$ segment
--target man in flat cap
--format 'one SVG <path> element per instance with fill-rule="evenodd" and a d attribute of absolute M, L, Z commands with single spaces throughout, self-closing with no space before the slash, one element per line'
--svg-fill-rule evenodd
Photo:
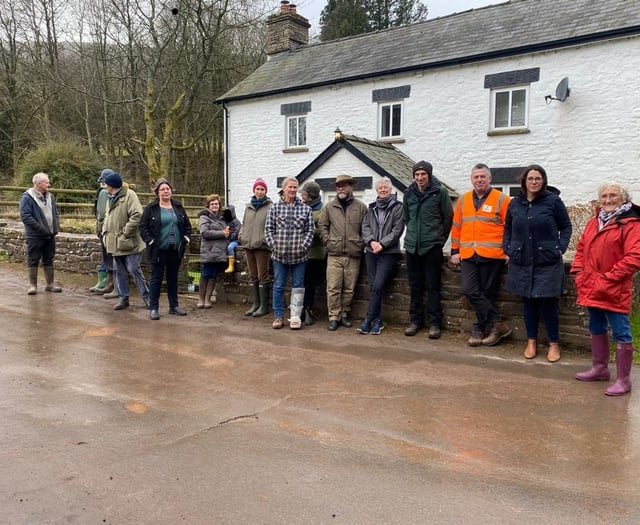
<path fill-rule="evenodd" d="M 364 245 L 362 234 L 362 224 L 367 211 L 367 205 L 359 199 L 355 198 L 353 194 L 355 179 L 349 175 L 337 175 L 336 184 L 337 195 L 322 209 L 318 223 L 319 236 L 327 250 L 327 296 L 329 323 L 328 331 L 336 331 L 338 326 L 351 327 L 350 311 L 354 293 L 359 274 Z"/>

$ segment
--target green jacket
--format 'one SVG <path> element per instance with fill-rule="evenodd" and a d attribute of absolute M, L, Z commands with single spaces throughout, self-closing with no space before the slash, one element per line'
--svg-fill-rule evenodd
<path fill-rule="evenodd" d="M 141 237 L 139 226 L 142 213 L 142 206 L 136 193 L 124 185 L 115 198 L 108 201 L 106 214 L 103 225 L 103 242 L 107 252 L 111 255 L 120 256 L 136 254 L 144 251 L 146 246 Z"/>
<path fill-rule="evenodd" d="M 406 229 L 404 244 L 405 252 L 412 254 L 423 255 L 436 246 L 442 247 L 446 242 L 452 226 L 453 208 L 450 197 L 447 191 L 435 177 L 431 177 L 429 184 L 424 192 L 420 192 L 415 181 L 408 187 L 405 193 L 403 201 L 403 217 Z"/>

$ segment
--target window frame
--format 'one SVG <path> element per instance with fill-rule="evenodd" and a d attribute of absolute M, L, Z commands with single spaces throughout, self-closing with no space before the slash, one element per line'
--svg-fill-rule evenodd
<path fill-rule="evenodd" d="M 493 132 L 529 130 L 529 118 L 530 96 L 530 84 L 520 84 L 493 88 L 490 92 L 491 99 L 490 110 L 490 131 Z M 504 126 L 496 126 L 496 113 L 498 109 L 497 98 L 500 93 L 509 93 L 509 106 L 508 125 Z M 524 105 L 524 123 L 521 125 L 513 125 L 512 121 L 514 109 L 513 98 L 513 93 L 519 91 L 524 91 L 525 98 Z"/>
<path fill-rule="evenodd" d="M 291 114 L 285 115 L 285 149 L 290 150 L 303 149 L 308 147 L 307 132 L 307 113 L 300 113 L 298 114 Z M 293 119 L 297 121 L 297 128 L 296 135 L 297 143 L 293 145 L 290 141 L 291 137 L 290 132 L 290 123 Z M 304 143 L 300 143 L 300 128 L 299 124 L 301 120 L 304 120 Z"/>
<path fill-rule="evenodd" d="M 404 112 L 404 102 L 403 98 L 398 100 L 388 101 L 382 101 L 378 103 L 378 136 L 379 140 L 392 140 L 401 139 L 403 136 Z M 390 108 L 389 117 L 389 127 L 390 135 L 383 135 L 383 114 L 384 108 Z M 393 134 L 394 106 L 399 106 L 399 116 L 400 120 L 399 125 L 399 134 Z"/>

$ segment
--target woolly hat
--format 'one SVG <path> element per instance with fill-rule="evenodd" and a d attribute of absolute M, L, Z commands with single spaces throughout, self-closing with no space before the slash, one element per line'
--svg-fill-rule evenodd
<path fill-rule="evenodd" d="M 252 191 L 255 191 L 256 187 L 258 187 L 259 186 L 264 188 L 266 192 L 268 189 L 266 182 L 261 178 L 257 178 L 254 183 L 252 189 Z"/>
<path fill-rule="evenodd" d="M 414 165 L 412 171 L 414 175 L 417 170 L 423 170 L 427 172 L 427 173 L 431 178 L 432 174 L 433 168 L 432 164 L 426 161 L 422 160 L 421 160 Z"/>
<path fill-rule="evenodd" d="M 306 193 L 312 199 L 317 198 L 320 194 L 321 189 L 319 184 L 313 181 L 309 181 L 303 185 L 301 189 L 301 193 Z"/>
<path fill-rule="evenodd" d="M 173 190 L 173 188 L 170 182 L 165 178 L 160 178 L 155 181 L 155 182 L 152 189 L 154 193 L 158 194 L 159 187 L 163 184 L 164 184 L 168 185 L 171 190 Z"/>
<path fill-rule="evenodd" d="M 118 189 L 122 187 L 123 183 L 121 176 L 118 173 L 112 172 L 105 177 L 104 182 L 106 185 L 111 187 L 115 189 Z"/>
<path fill-rule="evenodd" d="M 109 175 L 115 173 L 113 170 L 106 168 L 102 170 L 99 177 L 98 178 L 97 182 L 99 183 L 103 183 L 105 182 L 105 178 Z"/>

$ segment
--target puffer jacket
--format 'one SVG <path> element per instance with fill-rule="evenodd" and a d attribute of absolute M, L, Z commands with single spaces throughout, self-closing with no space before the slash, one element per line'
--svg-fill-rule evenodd
<path fill-rule="evenodd" d="M 571 272 L 576 273 L 575 282 L 578 296 L 577 301 L 580 306 L 601 308 L 609 311 L 628 314 L 631 309 L 633 290 L 633 274 L 640 269 L 640 207 L 634 204 L 628 212 L 609 221 L 606 226 L 599 230 L 598 217 L 599 210 L 595 210 L 597 215 L 588 222 L 578 244 Z"/>
<path fill-rule="evenodd" d="M 400 253 L 400 239 L 404 230 L 402 203 L 394 198 L 393 198 L 385 210 L 384 219 L 381 230 L 378 220 L 378 206 L 376 201 L 370 204 L 362 226 L 362 234 L 365 245 L 365 252 L 371 253 L 370 244 L 373 240 L 383 244 L 383 249 L 382 253 L 386 254 L 391 253 Z"/>
<path fill-rule="evenodd" d="M 361 257 L 364 249 L 364 241 L 362 237 L 362 224 L 368 208 L 366 204 L 353 196 L 352 201 L 345 210 L 336 196 L 326 205 L 322 209 L 318 223 L 318 228 L 320 237 L 327 250 L 328 255 L 335 256 Z"/>
<path fill-rule="evenodd" d="M 436 246 L 442 247 L 446 242 L 452 228 L 453 208 L 449 194 L 436 177 L 431 177 L 428 185 L 424 192 L 420 192 L 415 181 L 405 191 L 403 202 L 403 217 L 406 228 L 404 243 L 405 251 L 411 254 L 423 255 Z"/>
<path fill-rule="evenodd" d="M 199 230 L 201 238 L 200 250 L 201 254 L 201 262 L 205 263 L 220 262 L 227 262 L 227 247 L 230 241 L 225 236 L 224 230 L 228 225 L 221 214 L 215 214 L 208 209 L 204 209 L 198 213 L 199 221 Z"/>
<path fill-rule="evenodd" d="M 123 256 L 141 253 L 146 247 L 139 230 L 139 225 L 142 213 L 142 206 L 136 193 L 124 185 L 114 197 L 109 199 L 105 218 L 103 224 L 103 241 L 106 251 L 113 256 Z"/>
<path fill-rule="evenodd" d="M 272 203 L 268 196 L 266 201 L 257 208 L 250 201 L 246 206 L 243 219 L 242 226 L 239 237 L 240 244 L 244 249 L 253 250 L 269 250 L 265 236 L 265 226 L 269 209 Z"/>
<path fill-rule="evenodd" d="M 565 206 L 559 196 L 559 191 L 554 188 L 543 192 L 530 202 L 524 193 L 511 200 L 507 212 L 503 237 L 503 250 L 509 257 L 506 285 L 507 290 L 519 296 L 530 298 L 544 298 L 560 296 L 563 290 L 564 276 L 564 264 L 562 255 L 566 252 L 571 237 L 572 229 L 571 221 Z"/>

